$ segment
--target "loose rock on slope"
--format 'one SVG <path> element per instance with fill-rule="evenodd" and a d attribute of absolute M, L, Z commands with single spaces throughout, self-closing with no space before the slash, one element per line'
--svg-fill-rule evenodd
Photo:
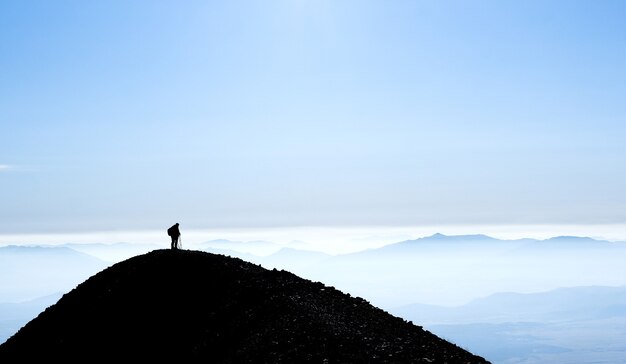
<path fill-rule="evenodd" d="M 160 360 L 177 357 L 176 362 L 238 363 L 488 363 L 486 360 L 432 334 L 422 328 L 375 307 L 359 297 L 352 297 L 322 283 L 309 281 L 285 271 L 268 270 L 239 259 L 197 251 L 156 250 L 113 265 L 88 279 L 32 320 L 0 347 L 0 363 L 25 362 L 30 359 L 64 360 L 72 362 L 109 359 L 121 360 L 125 359 Z"/>

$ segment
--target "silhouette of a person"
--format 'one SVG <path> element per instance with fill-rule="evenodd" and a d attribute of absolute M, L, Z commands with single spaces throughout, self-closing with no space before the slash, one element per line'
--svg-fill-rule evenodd
<path fill-rule="evenodd" d="M 167 230 L 168 235 L 171 237 L 171 249 L 178 249 L 178 244 L 179 238 L 181 234 L 179 228 L 179 223 L 176 223 Z"/>

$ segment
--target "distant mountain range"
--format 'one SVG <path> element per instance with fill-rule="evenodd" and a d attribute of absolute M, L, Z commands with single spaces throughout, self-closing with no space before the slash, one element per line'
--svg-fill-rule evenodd
<path fill-rule="evenodd" d="M 626 248 L 626 242 L 614 242 L 586 237 L 568 236 L 558 236 L 542 240 L 527 238 L 508 240 L 497 239 L 483 234 L 465 235 L 446 235 L 437 233 L 431 236 L 389 244 L 379 248 L 366 249 L 353 253 L 339 254 L 344 257 L 355 256 L 362 256 L 370 254 L 378 255 L 382 253 L 404 251 L 408 249 L 445 248 L 455 247 L 460 248 L 476 248 L 503 249 L 508 250 L 512 249 L 583 248 Z M 245 242 L 220 239 L 206 242 L 199 245 L 200 250 L 209 250 L 213 249 L 240 254 L 247 254 L 259 257 L 266 257 L 276 254 L 282 249 L 299 250 L 306 253 L 312 252 L 310 245 L 301 244 L 294 246 L 287 246 L 265 241 L 249 241 Z M 304 245 L 307 249 L 301 249 Z"/>
<path fill-rule="evenodd" d="M 614 317 L 626 317 L 626 285 L 614 287 L 598 286 L 574 287 L 564 287 L 545 292 L 529 293 L 499 292 L 484 298 L 477 299 L 465 305 L 449 307 L 419 304 L 411 304 L 394 308 L 390 312 L 402 317 L 426 324 L 441 324 L 525 322 L 539 322 L 544 323 L 565 321 L 606 319 Z"/>
<path fill-rule="evenodd" d="M 84 253 L 110 263 L 115 263 L 137 255 L 143 254 L 156 249 L 160 249 L 164 247 L 164 244 L 159 245 L 155 244 L 137 243 L 119 242 L 110 244 L 100 243 L 71 243 L 51 245 L 47 244 L 40 245 L 34 244 L 25 246 L 36 248 L 68 248 L 78 252 Z"/>
<path fill-rule="evenodd" d="M 0 248 L 0 302 L 13 302 L 29 300 L 48 295 L 68 291 L 87 278 L 105 268 L 111 264 L 87 254 L 65 247 L 17 246 L 5 246 Z"/>
<path fill-rule="evenodd" d="M 254 262 L 268 268 L 286 269 L 295 272 L 301 276 L 331 283 L 351 293 L 367 297 L 379 305 L 389 308 L 417 302 L 444 305 L 457 305 L 498 292 L 530 292 L 545 291 L 561 287 L 598 285 L 611 286 L 626 284 L 626 243 L 605 241 L 582 237 L 562 236 L 544 240 L 528 239 L 502 240 L 483 235 L 468 235 L 450 236 L 436 234 L 432 236 L 391 244 L 383 247 L 354 253 L 331 256 L 305 251 L 284 250 L 267 256 L 257 256 L 237 251 L 237 246 L 223 244 L 218 252 Z"/>
<path fill-rule="evenodd" d="M 388 245 L 381 248 L 373 249 L 357 253 L 355 254 L 362 254 L 388 252 L 410 249 L 424 249 L 428 247 L 482 248 L 495 249 L 510 249 L 514 248 L 521 249 L 576 248 L 613 248 L 617 247 L 626 248 L 626 243 L 618 243 L 584 237 L 566 236 L 558 236 L 543 240 L 526 238 L 510 240 L 503 240 L 480 234 L 472 235 L 463 235 L 449 236 L 438 233 L 431 236 L 410 240 Z"/>
<path fill-rule="evenodd" d="M 74 243 L 63 244 L 62 246 L 97 257 L 99 259 L 112 263 L 116 263 L 120 261 L 164 247 L 163 245 L 154 244 L 138 243 L 119 242 L 111 244 L 95 243 L 84 243 L 80 244 Z"/>
<path fill-rule="evenodd" d="M 178 362 L 248 363 L 308 362 L 325 363 L 487 363 L 487 361 L 419 327 L 373 306 L 363 299 L 345 294 L 331 286 L 304 279 L 285 271 L 269 270 L 236 258 L 196 251 L 156 250 L 112 265 L 83 282 L 27 324 L 0 346 L 0 362 L 44 360 L 70 362 L 82 362 L 95 356 L 100 360 L 127 360 L 159 361 L 170 358 Z"/>
<path fill-rule="evenodd" d="M 560 363 L 594 364 L 599 363 L 625 363 L 626 310 L 626 286 L 610 287 L 590 286 L 586 287 L 569 287 L 529 294 L 511 293 L 499 293 L 473 301 L 465 305 L 452 307 L 413 304 L 395 308 L 390 310 L 394 315 L 419 322 L 433 332 L 465 347 L 480 355 L 487 357 L 495 363 L 512 363 L 527 364 Z"/>
<path fill-rule="evenodd" d="M 22 327 L 28 322 L 34 318 L 46 308 L 59 300 L 62 295 L 61 293 L 57 293 L 32 300 L 17 302 L 0 303 L 0 343 L 2 343 L 17 332 L 18 329 Z"/>
<path fill-rule="evenodd" d="M 235 241 L 224 239 L 217 239 L 201 243 L 197 247 L 202 250 L 209 250 L 213 249 L 218 250 L 224 250 L 228 251 L 231 250 L 239 253 L 250 254 L 257 256 L 265 256 L 273 254 L 280 250 L 282 246 L 276 243 L 258 240 L 254 241 Z"/>

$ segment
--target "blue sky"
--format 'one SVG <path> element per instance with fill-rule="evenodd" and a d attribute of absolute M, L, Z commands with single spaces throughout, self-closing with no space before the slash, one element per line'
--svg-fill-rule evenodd
<path fill-rule="evenodd" d="M 626 2 L 612 1 L 289 1 L 2 1 L 0 9 L 0 233 L 162 228 L 176 222 L 195 228 L 316 226 L 524 224 L 626 224 L 626 14 Z"/>

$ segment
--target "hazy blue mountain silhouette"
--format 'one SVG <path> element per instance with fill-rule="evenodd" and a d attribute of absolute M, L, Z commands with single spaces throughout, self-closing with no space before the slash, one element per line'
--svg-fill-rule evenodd
<path fill-rule="evenodd" d="M 498 240 L 492 237 L 482 234 L 458 235 L 446 235 L 439 233 L 435 233 L 434 235 L 413 240 L 412 241 L 436 240 L 471 241 L 472 241 Z"/>
<path fill-rule="evenodd" d="M 210 250 L 214 249 L 229 250 L 260 256 L 264 256 L 275 253 L 283 247 L 281 245 L 271 242 L 259 240 L 251 241 L 235 241 L 224 239 L 216 239 L 214 240 L 204 242 L 199 245 L 201 250 Z"/>
<path fill-rule="evenodd" d="M 503 244 L 509 243 L 514 244 L 539 244 L 542 246 L 560 244 L 564 244 L 569 246 L 580 245 L 597 245 L 612 244 L 609 241 L 596 239 L 588 237 L 568 236 L 558 236 L 543 240 L 529 238 L 506 240 L 494 238 L 487 235 L 480 234 L 468 235 L 446 235 L 439 233 L 434 234 L 434 235 L 411 240 L 404 241 L 388 245 L 374 250 L 397 249 L 395 248 L 433 244 L 465 244 L 478 243 L 482 244 L 486 243 Z"/>
<path fill-rule="evenodd" d="M 282 248 L 281 250 L 271 255 L 252 262 L 266 264 L 269 266 L 280 265 L 281 262 L 288 261 L 293 265 L 304 266 L 311 266 L 331 258 L 331 256 L 327 254 L 319 252 L 307 251 L 289 248 Z"/>
<path fill-rule="evenodd" d="M 449 252 L 457 252 L 466 250 L 470 253 L 508 251 L 533 251 L 537 250 L 544 251 L 568 249 L 605 249 L 624 249 L 626 244 L 615 243 L 604 240 L 599 240 L 587 237 L 567 236 L 558 236 L 543 240 L 530 238 L 506 240 L 494 238 L 483 234 L 467 235 L 446 235 L 437 233 L 431 236 L 390 244 L 382 247 L 343 255 L 345 257 L 355 257 L 362 258 L 369 255 L 374 256 L 378 259 L 389 254 L 409 254 L 427 251 L 431 252 L 440 249 L 445 249 Z"/>
<path fill-rule="evenodd" d="M 32 299 L 60 292 L 67 292 L 83 281 L 111 264 L 90 255 L 82 253 L 66 247 L 16 246 L 11 245 L 0 247 L 0 302 L 14 302 Z"/>
<path fill-rule="evenodd" d="M 115 263 L 120 261 L 137 255 L 146 253 L 156 249 L 161 249 L 158 244 L 137 243 L 120 242 L 109 244 L 99 243 L 69 243 L 60 245 L 93 256 L 105 261 Z"/>
<path fill-rule="evenodd" d="M 589 286 L 561 288 L 545 292 L 524 294 L 516 293 L 497 293 L 461 306 L 449 307 L 415 304 L 394 308 L 389 311 L 401 317 L 419 322 L 434 333 L 471 349 L 474 353 L 487 357 L 495 363 L 586 363 L 623 363 L 626 346 L 623 337 L 626 320 L 626 286 L 612 287 Z"/>
<path fill-rule="evenodd" d="M 25 362 L 40 359 L 68 362 L 133 359 L 145 361 L 170 359 L 180 362 L 241 363 L 294 363 L 305 362 L 330 363 L 487 363 L 487 361 L 413 324 L 377 308 L 360 298 L 350 296 L 324 284 L 303 279 L 287 271 L 269 270 L 243 260 L 199 251 L 156 250 L 112 265 L 83 282 L 31 321 L 0 346 L 0 363 Z"/>
<path fill-rule="evenodd" d="M 435 235 L 409 240 L 403 241 L 386 245 L 382 247 L 370 249 L 358 252 L 345 254 L 342 256 L 355 257 L 361 257 L 373 254 L 377 255 L 390 253 L 407 252 L 416 251 L 426 249 L 436 249 L 453 247 L 462 248 L 468 248 L 479 247 L 486 248 L 493 247 L 508 241 L 501 240 L 481 234 L 471 235 L 447 235 L 436 233 Z"/>
<path fill-rule="evenodd" d="M 391 310 L 395 315 L 424 323 L 486 323 L 517 322 L 546 322 L 603 319 L 620 316 L 626 318 L 626 286 L 613 287 L 595 286 L 585 287 L 565 287 L 545 292 L 529 293 L 500 292 L 484 298 L 477 299 L 465 305 L 449 307 L 419 304 L 411 304 L 398 307 Z"/>
<path fill-rule="evenodd" d="M 367 298 L 377 306 L 387 309 L 417 302 L 450 305 L 465 304 L 471 300 L 498 292 L 519 292 L 546 291 L 561 287 L 600 285 L 611 286 L 624 284 L 626 253 L 626 243 L 605 241 L 582 237 L 558 237 L 544 240 L 528 239 L 503 240 L 483 235 L 466 235 L 450 236 L 436 234 L 428 237 L 400 242 L 358 252 L 336 255 L 321 259 L 312 253 L 300 251 L 296 260 L 276 254 L 267 257 L 247 258 L 268 268 L 286 269 L 301 276 L 334 285 L 343 291 Z"/>
<path fill-rule="evenodd" d="M 6 302 L 0 303 L 0 344 L 4 342 L 17 331 L 17 330 L 35 317 L 47 307 L 57 302 L 62 295 L 60 292 L 56 294 L 50 295 L 31 300 L 19 302 Z"/>

